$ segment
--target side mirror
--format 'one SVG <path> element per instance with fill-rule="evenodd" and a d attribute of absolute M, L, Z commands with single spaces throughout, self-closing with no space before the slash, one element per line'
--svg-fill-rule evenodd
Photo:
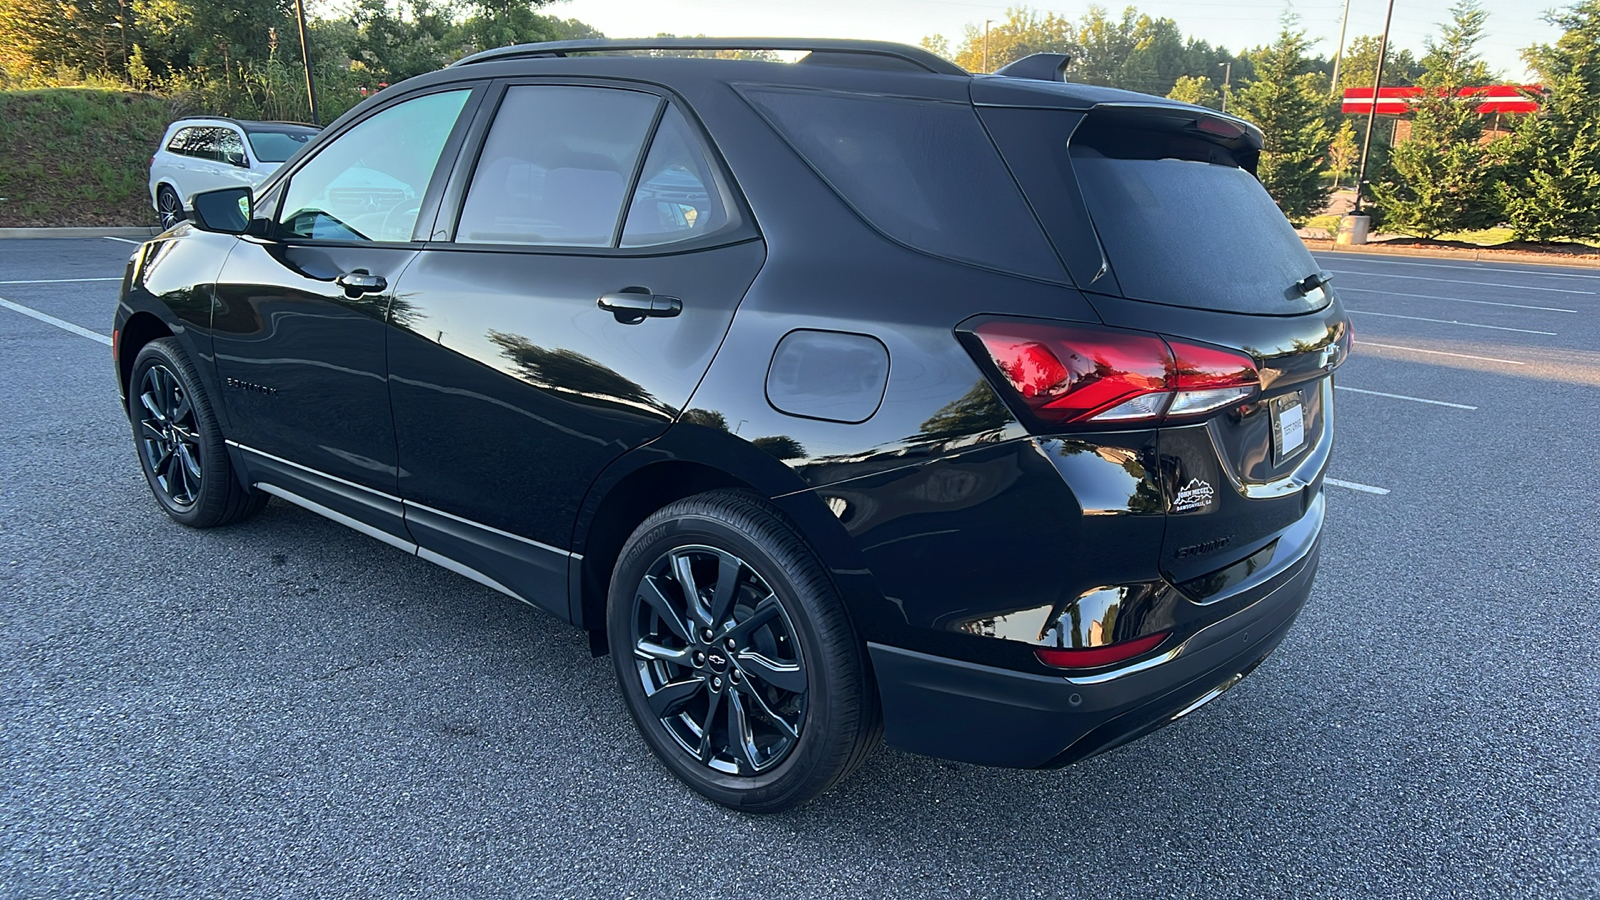
<path fill-rule="evenodd" d="M 239 151 L 227 153 L 227 162 L 236 167 L 245 168 L 249 168 L 249 164 L 243 152 Z"/>
<path fill-rule="evenodd" d="M 229 187 L 195 194 L 192 199 L 191 220 L 194 226 L 204 231 L 239 235 L 246 233 L 250 225 L 252 214 L 252 189 L 245 187 Z"/>

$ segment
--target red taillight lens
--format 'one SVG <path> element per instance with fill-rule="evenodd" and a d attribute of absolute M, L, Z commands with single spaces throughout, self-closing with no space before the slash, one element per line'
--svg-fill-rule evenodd
<path fill-rule="evenodd" d="M 1213 411 L 1250 397 L 1260 388 L 1255 362 L 1243 353 L 1142 332 L 1064 324 L 995 319 L 979 324 L 973 330 L 1009 390 L 1038 419 L 1046 425 L 1148 423 Z"/>
<path fill-rule="evenodd" d="M 1114 664 L 1128 660 L 1152 650 L 1168 637 L 1170 632 L 1163 632 L 1096 648 L 1069 649 L 1039 648 L 1034 651 L 1040 661 L 1047 665 L 1058 668 L 1089 668 Z"/>

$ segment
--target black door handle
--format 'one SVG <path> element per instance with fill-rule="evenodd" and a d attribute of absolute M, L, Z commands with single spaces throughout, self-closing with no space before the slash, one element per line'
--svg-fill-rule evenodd
<path fill-rule="evenodd" d="M 602 295 L 597 302 L 599 308 L 613 313 L 619 323 L 636 324 L 648 317 L 674 317 L 682 312 L 682 301 L 676 297 L 654 294 L 645 288 L 628 288 L 621 291 Z"/>
<path fill-rule="evenodd" d="M 386 279 L 380 275 L 374 275 L 360 270 L 341 274 L 334 279 L 336 284 L 343 288 L 347 296 L 354 298 L 367 293 L 381 292 L 386 289 L 387 285 Z"/>

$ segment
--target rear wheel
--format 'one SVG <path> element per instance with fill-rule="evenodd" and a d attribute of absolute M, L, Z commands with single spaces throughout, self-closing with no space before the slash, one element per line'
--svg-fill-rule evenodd
<path fill-rule="evenodd" d="M 862 646 L 821 563 L 793 527 L 758 497 L 720 490 L 675 502 L 649 517 L 626 542 L 613 574 L 607 620 L 610 647 L 625 700 L 649 746 L 662 762 L 692 788 L 718 803 L 750 812 L 777 812 L 810 800 L 850 772 L 868 755 L 880 736 L 879 713 Z"/>
<path fill-rule="evenodd" d="M 160 220 L 160 224 L 163 229 L 168 229 L 185 220 L 186 216 L 181 200 L 174 189 L 164 184 L 158 187 L 156 196 L 157 210 Z"/>
<path fill-rule="evenodd" d="M 166 512 L 179 523 L 198 529 L 231 523 L 261 510 L 270 497 L 243 485 L 233 471 L 215 415 L 194 368 L 175 338 L 163 338 L 145 345 L 136 357 L 128 390 L 129 413 L 141 467 L 153 494 Z"/>

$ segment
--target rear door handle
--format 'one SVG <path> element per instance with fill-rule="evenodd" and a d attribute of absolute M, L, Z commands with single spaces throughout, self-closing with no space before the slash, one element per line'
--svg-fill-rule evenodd
<path fill-rule="evenodd" d="M 597 305 L 602 309 L 614 314 L 618 322 L 626 324 L 636 324 L 648 317 L 674 317 L 682 312 L 682 302 L 679 298 L 655 294 L 644 288 L 629 288 L 618 292 L 605 294 L 598 298 Z"/>
<path fill-rule="evenodd" d="M 363 294 L 380 292 L 386 289 L 387 283 L 385 277 L 358 270 L 353 272 L 343 273 L 336 277 L 335 283 L 344 289 L 347 296 L 354 298 Z"/>

